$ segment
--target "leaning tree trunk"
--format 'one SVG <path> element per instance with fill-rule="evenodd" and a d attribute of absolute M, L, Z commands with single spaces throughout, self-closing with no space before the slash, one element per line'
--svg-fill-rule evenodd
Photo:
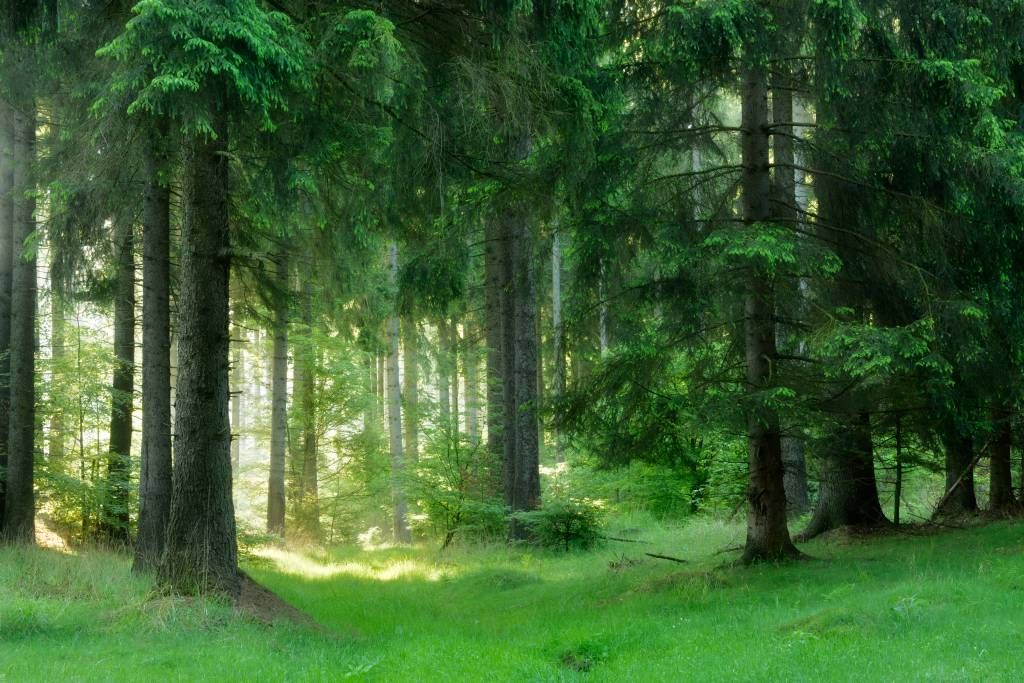
<path fill-rule="evenodd" d="M 185 593 L 216 591 L 236 598 L 240 591 L 231 475 L 229 405 L 229 296 L 230 249 L 227 132 L 223 114 L 217 113 L 214 120 L 215 139 L 196 139 L 187 147 L 184 196 L 186 209 L 181 241 L 179 360 L 175 431 L 176 435 L 173 486 L 166 547 L 159 573 L 162 582 Z"/>
<path fill-rule="evenodd" d="M 757 405 L 748 405 L 747 426 L 749 464 L 747 534 L 743 560 L 747 563 L 766 560 L 778 560 L 799 555 L 788 533 L 779 419 L 774 410 L 755 395 L 770 390 L 774 384 L 773 367 L 776 354 L 774 285 L 771 276 L 752 265 L 748 277 L 744 304 L 746 379 L 751 398 Z M 742 96 L 743 220 L 752 229 L 771 219 L 770 200 L 769 147 L 767 109 L 767 86 L 765 72 L 761 67 L 751 66 L 745 69 Z"/>
<path fill-rule="evenodd" d="M 143 410 L 138 531 L 133 569 L 138 572 L 156 570 L 164 551 L 172 488 L 172 437 L 170 307 L 170 189 L 159 180 L 167 158 L 158 147 L 158 140 L 151 142 L 145 152 L 146 183 L 143 216 L 143 291 L 142 406 Z"/>
<path fill-rule="evenodd" d="M 990 510 L 997 512 L 1013 509 L 1016 505 L 1012 486 L 1011 465 L 1012 433 L 1011 421 L 1013 413 L 1006 409 L 998 409 L 993 411 L 993 423 L 995 434 L 990 450 Z"/>
<path fill-rule="evenodd" d="M 37 286 L 36 260 L 33 249 L 26 258 L 22 251 L 35 229 L 35 201 L 28 191 L 31 187 L 30 171 L 35 153 L 36 118 L 34 102 L 29 98 L 14 109 L 14 125 L 13 167 L 14 219 L 13 225 L 10 348 L 10 409 L 3 536 L 7 541 L 33 543 L 35 510 L 34 490 L 35 414 L 35 329 Z"/>
<path fill-rule="evenodd" d="M 504 403 L 505 371 L 504 345 L 505 293 L 508 277 L 508 268 L 506 243 L 507 239 L 504 221 L 491 219 L 487 224 L 485 234 L 484 288 L 485 292 L 485 337 L 487 346 L 486 363 L 486 419 L 488 463 L 493 473 L 501 472 L 504 460 Z M 495 476 L 494 488 L 496 493 L 502 489 Z"/>
<path fill-rule="evenodd" d="M 387 341 L 388 345 L 387 366 L 387 394 L 389 434 L 394 522 L 394 538 L 401 543 L 411 543 L 411 537 L 407 519 L 407 506 L 404 489 L 404 462 L 402 438 L 401 395 L 399 360 L 399 318 L 397 312 L 392 312 L 387 321 Z M 398 272 L 397 244 L 392 243 L 389 247 L 389 263 L 392 286 L 397 286 Z"/>
<path fill-rule="evenodd" d="M 774 220 L 791 229 L 796 229 L 801 219 L 796 196 L 796 179 L 795 162 L 793 94 L 790 79 L 781 74 L 777 76 L 781 86 L 772 90 L 773 154 L 776 167 L 773 176 L 772 216 Z M 784 471 L 784 486 L 789 514 L 801 514 L 810 508 L 803 438 L 797 434 L 795 425 L 788 425 L 788 432 L 781 436 L 781 449 Z M 778 325 L 779 344 L 785 351 L 799 354 L 802 345 L 798 342 L 794 344 L 790 330 L 784 322 Z M 798 281 L 794 298 L 797 303 L 782 318 L 801 319 L 803 312 L 801 285 Z"/>
<path fill-rule="evenodd" d="M 284 536 L 285 530 L 285 482 L 288 387 L 288 306 L 287 295 L 289 280 L 289 256 L 286 248 L 282 246 L 277 259 L 277 277 L 279 290 L 275 293 L 273 327 L 273 359 L 271 397 L 271 426 L 267 521 L 268 533 Z"/>
<path fill-rule="evenodd" d="M 15 128 L 14 112 L 0 96 L 0 533 L 4 527 L 4 519 L 7 457 L 9 430 L 10 391 L 9 376 L 10 369 L 9 356 L 11 333 L 11 297 L 13 258 L 13 238 L 15 218 L 14 165 L 13 161 Z"/>
<path fill-rule="evenodd" d="M 130 540 L 129 502 L 134 379 L 135 321 L 135 273 L 133 227 L 130 222 L 120 222 L 115 227 L 115 247 L 117 255 L 116 279 L 114 305 L 114 353 L 115 361 L 111 397 L 110 441 L 107 463 L 106 490 L 102 508 L 100 535 L 110 542 L 127 545 Z"/>

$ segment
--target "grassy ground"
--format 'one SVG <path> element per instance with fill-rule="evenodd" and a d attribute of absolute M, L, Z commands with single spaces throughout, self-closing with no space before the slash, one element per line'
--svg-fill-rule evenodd
<path fill-rule="evenodd" d="M 77 555 L 38 550 L 0 550 L 0 680 L 61 680 L 429 681 L 930 680 L 1020 681 L 1024 672 L 1018 650 L 1024 628 L 1024 524 L 1008 523 L 926 536 L 819 540 L 803 548 L 818 559 L 789 566 L 746 569 L 720 567 L 735 553 L 717 553 L 740 542 L 740 527 L 704 521 L 672 529 L 641 520 L 618 520 L 610 532 L 638 526 L 649 545 L 614 543 L 589 554 L 553 555 L 493 547 L 437 552 L 436 548 L 338 550 L 304 555 L 263 548 L 246 562 L 251 575 L 312 616 L 324 629 L 312 630 L 280 623 L 268 629 L 216 603 L 153 596 L 149 581 L 130 577 L 127 560 L 97 551 Z M 646 550 L 691 558 L 685 566 L 642 556 Z"/>

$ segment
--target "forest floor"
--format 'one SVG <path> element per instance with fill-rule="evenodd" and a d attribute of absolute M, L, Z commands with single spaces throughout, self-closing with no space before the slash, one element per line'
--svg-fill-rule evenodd
<path fill-rule="evenodd" d="M 270 626 L 218 602 L 157 595 L 148 579 L 131 576 L 128 558 L 96 550 L 0 549 L 0 681 L 340 681 L 572 681 L 1021 680 L 1024 674 L 1019 648 L 1024 632 L 1024 523 L 1002 522 L 962 530 L 853 539 L 840 534 L 801 546 L 814 559 L 789 565 L 742 568 L 728 565 L 743 535 L 740 525 L 702 520 L 671 528 L 643 519 L 621 519 L 610 525 L 609 535 L 635 535 L 646 543 L 613 542 L 589 553 L 554 554 L 497 547 L 343 549 L 302 553 L 260 547 L 245 555 L 248 575 L 308 615 L 316 625 L 282 619 Z M 690 559 L 684 565 L 645 556 L 646 551 Z"/>

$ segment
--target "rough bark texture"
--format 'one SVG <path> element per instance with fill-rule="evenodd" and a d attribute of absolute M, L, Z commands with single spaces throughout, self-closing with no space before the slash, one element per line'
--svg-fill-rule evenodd
<path fill-rule="evenodd" d="M 387 396 L 390 452 L 392 472 L 392 483 L 394 537 L 398 542 L 407 543 L 411 541 L 411 537 L 407 519 L 407 507 L 404 489 L 404 461 L 402 437 L 401 399 L 399 341 L 399 318 L 397 312 L 392 312 L 387 321 L 387 341 L 388 345 L 387 368 Z M 392 286 L 397 287 L 398 269 L 397 244 L 391 244 L 389 248 L 389 267 Z"/>
<path fill-rule="evenodd" d="M 995 433 L 990 449 L 990 510 L 997 512 L 1010 510 L 1016 506 L 1012 485 L 1011 464 L 1012 432 L 1011 422 L 1012 416 L 1011 411 L 1003 409 L 993 410 L 993 425 Z"/>
<path fill-rule="evenodd" d="M 403 400 L 404 437 L 405 453 L 409 462 L 414 463 L 418 460 L 419 450 L 419 336 L 415 321 L 409 317 L 401 327 L 403 346 L 404 385 Z"/>
<path fill-rule="evenodd" d="M 242 351 L 243 346 L 244 332 L 238 320 L 238 312 L 234 311 L 232 315 L 231 350 L 231 379 L 230 383 L 231 395 L 231 425 L 232 433 L 231 454 L 233 477 L 237 478 L 240 465 L 240 454 L 242 419 L 242 405 L 244 374 Z"/>
<path fill-rule="evenodd" d="M 504 301 L 507 284 L 507 265 L 504 224 L 499 220 L 492 219 L 486 224 L 485 239 L 485 335 L 487 348 L 486 363 L 486 419 L 488 460 L 493 472 L 501 472 L 504 455 L 504 388 L 505 384 L 504 335 Z M 495 481 L 495 490 L 500 490 L 500 485 Z"/>
<path fill-rule="evenodd" d="M 135 322 L 135 275 L 133 225 L 126 223 L 116 225 L 114 238 L 117 260 L 114 306 L 114 354 L 116 363 L 114 368 L 111 397 L 110 441 L 107 461 L 106 490 L 102 511 L 100 534 L 109 541 L 126 545 L 130 540 L 129 506 L 134 378 Z"/>
<path fill-rule="evenodd" d="M 556 230 L 552 239 L 552 337 L 553 359 L 553 374 L 552 389 L 553 397 L 556 401 L 564 395 L 566 388 L 566 362 L 564 344 L 564 326 L 562 318 L 562 240 L 560 232 Z M 564 445 L 561 432 L 556 425 L 554 434 L 556 458 L 557 463 L 564 462 Z"/>
<path fill-rule="evenodd" d="M 277 272 L 278 290 L 275 294 L 273 328 L 273 359 L 271 395 L 271 426 L 267 517 L 267 533 L 283 536 L 285 532 L 285 483 L 288 389 L 288 303 L 286 294 L 289 282 L 287 249 L 282 247 L 277 258 Z"/>
<path fill-rule="evenodd" d="M 13 186 L 14 180 L 13 154 L 14 150 L 14 112 L 4 100 L 0 97 L 0 532 L 4 526 L 4 517 L 10 404 L 9 365 L 9 353 L 11 333 L 11 303 L 13 239 L 15 215 Z"/>
<path fill-rule="evenodd" d="M 774 411 L 755 397 L 748 408 L 747 425 L 749 465 L 747 533 L 743 562 L 785 559 L 799 554 L 792 542 L 787 528 L 779 420 Z M 760 67 L 747 67 L 744 72 L 742 98 L 743 219 L 748 226 L 753 227 L 770 219 L 770 200 L 769 148 L 766 75 Z M 770 389 L 774 381 L 772 368 L 776 353 L 773 280 L 752 266 L 748 276 L 744 305 L 746 373 L 748 392 L 760 392 Z"/>
<path fill-rule="evenodd" d="M 188 593 L 214 591 L 237 597 L 240 590 L 231 475 L 229 405 L 229 299 L 230 245 L 228 186 L 229 170 L 223 114 L 217 113 L 214 122 L 217 140 L 195 140 L 187 146 L 185 163 L 185 218 L 181 241 L 181 263 L 178 383 L 176 403 L 174 478 L 166 547 L 159 573 L 161 581 L 179 591 Z"/>
<path fill-rule="evenodd" d="M 165 159 L 155 141 L 146 150 L 146 183 L 143 218 L 143 292 L 142 405 L 143 409 L 138 531 L 133 569 L 142 572 L 156 569 L 164 551 L 172 487 L 172 435 L 170 308 L 170 190 L 160 179 Z"/>
<path fill-rule="evenodd" d="M 34 161 L 36 121 L 34 102 L 30 99 L 21 102 L 14 112 L 13 178 L 14 208 L 12 267 L 10 347 L 10 415 L 7 463 L 7 477 L 3 537 L 11 542 L 34 543 L 34 526 L 35 508 L 33 478 L 35 443 L 35 325 L 37 290 L 36 256 L 24 257 L 23 248 L 35 228 L 35 200 L 25 193 L 31 186 L 30 170 Z"/>

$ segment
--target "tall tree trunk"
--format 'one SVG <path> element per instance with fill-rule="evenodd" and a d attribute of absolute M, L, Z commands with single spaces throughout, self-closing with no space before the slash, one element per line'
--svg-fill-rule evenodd
<path fill-rule="evenodd" d="M 316 400 L 317 349 L 313 338 L 312 289 L 311 281 L 307 278 L 303 282 L 300 292 L 300 309 L 303 335 L 294 343 L 294 393 L 296 398 L 302 442 L 299 457 L 299 467 L 297 492 L 296 519 L 302 533 L 308 538 L 317 539 L 320 535 L 320 516 L 318 500 L 318 458 Z"/>
<path fill-rule="evenodd" d="M 286 246 L 282 246 L 277 257 L 277 272 L 278 290 L 275 294 L 273 328 L 273 352 L 270 456 L 267 519 L 267 533 L 283 536 L 285 532 L 285 480 L 288 390 L 288 305 L 287 294 L 289 282 L 289 257 Z"/>
<path fill-rule="evenodd" d="M 170 308 L 170 190 L 159 178 L 167 159 L 156 140 L 147 145 L 145 152 L 146 183 L 143 216 L 143 339 L 142 402 L 143 412 L 138 531 L 133 569 L 137 572 L 151 571 L 157 568 L 164 550 L 172 489 L 172 434 Z"/>
<path fill-rule="evenodd" d="M 401 543 L 410 543 L 411 537 L 407 519 L 407 505 L 404 490 L 404 462 L 402 436 L 401 395 L 399 357 L 399 318 L 396 310 L 389 317 L 387 323 L 388 354 L 387 359 L 387 394 L 390 452 L 392 471 L 392 487 L 394 522 L 394 538 Z M 398 259 L 397 244 L 393 243 L 389 247 L 389 266 L 392 286 L 397 288 L 398 270 Z"/>
<path fill-rule="evenodd" d="M 115 363 L 112 386 L 110 437 L 106 478 L 106 492 L 102 512 L 101 535 L 111 542 L 126 544 L 130 541 L 129 503 L 134 379 L 135 321 L 135 273 L 133 227 L 129 222 L 115 224 L 115 247 L 117 251 L 117 261 L 114 306 L 114 349 Z"/>
<path fill-rule="evenodd" d="M 486 225 L 485 244 L 485 334 L 487 347 L 486 364 L 486 418 L 488 459 L 493 472 L 501 472 L 504 460 L 505 425 L 504 408 L 505 369 L 504 346 L 505 297 L 508 283 L 507 238 L 504 221 L 499 218 L 490 220 Z M 495 490 L 501 490 L 501 485 L 496 481 Z"/>
<path fill-rule="evenodd" d="M 773 177 L 773 196 L 772 213 L 775 220 L 789 228 L 795 229 L 801 217 L 797 208 L 795 162 L 793 94 L 791 87 L 791 79 L 781 74 L 776 76 L 781 87 L 772 90 L 773 150 L 776 168 Z M 803 438 L 797 434 L 797 427 L 790 425 L 781 438 L 781 449 L 784 472 L 784 486 L 789 514 L 801 514 L 810 508 Z M 780 346 L 790 352 L 799 353 L 800 343 L 792 340 L 789 328 L 784 324 L 779 324 L 777 331 Z M 780 317 L 799 319 L 803 313 L 798 283 L 797 303 L 789 313 Z"/>
<path fill-rule="evenodd" d="M 244 331 L 240 323 L 237 306 L 232 312 L 231 333 L 231 426 L 232 432 L 231 455 L 233 478 L 237 481 L 240 464 L 240 454 L 242 419 L 242 405 L 244 374 L 242 348 L 243 350 Z"/>
<path fill-rule="evenodd" d="M 951 516 L 975 513 L 978 509 L 975 491 L 974 469 L 976 451 L 973 437 L 969 434 L 962 433 L 955 425 L 949 424 L 944 435 L 945 447 L 945 458 L 946 496 L 935 513 L 939 516 Z"/>
<path fill-rule="evenodd" d="M 504 214 L 508 270 L 503 326 L 504 346 L 505 455 L 504 466 L 505 504 L 513 512 L 533 510 L 540 506 L 538 392 L 537 377 L 538 355 L 537 324 L 537 282 L 535 253 L 536 237 L 530 225 L 526 207 L 520 204 L 507 208 Z M 528 158 L 531 142 L 530 135 L 522 135 L 518 143 L 517 156 L 522 160 Z M 512 539 L 523 539 L 529 531 L 514 519 L 509 530 Z"/>
<path fill-rule="evenodd" d="M 4 527 L 6 476 L 9 430 L 10 390 L 9 377 L 10 369 L 9 356 L 11 336 L 11 297 L 14 242 L 15 206 L 14 175 L 15 117 L 13 110 L 4 99 L 0 96 L 0 534 Z"/>
<path fill-rule="evenodd" d="M 459 358 L 460 338 L 458 330 L 458 317 L 452 317 L 448 322 L 449 340 L 448 344 L 451 411 L 452 429 L 455 436 L 460 434 L 460 419 L 461 411 L 460 407 L 459 366 Z"/>
<path fill-rule="evenodd" d="M 779 422 L 778 416 L 770 406 L 761 404 L 748 406 L 747 427 L 749 466 L 747 534 L 743 560 L 748 563 L 765 560 L 777 560 L 799 555 L 788 533 Z M 743 75 L 742 105 L 743 219 L 752 228 L 771 219 L 770 198 L 769 148 L 766 75 L 760 66 L 748 66 Z M 774 283 L 770 275 L 751 266 L 745 296 L 745 328 L 746 374 L 748 391 L 755 393 L 769 390 L 775 382 L 773 366 L 776 355 Z"/>
<path fill-rule="evenodd" d="M 553 375 L 552 392 L 556 401 L 564 395 L 566 388 L 566 362 L 564 344 L 564 327 L 562 317 L 562 249 L 561 234 L 557 229 L 552 236 L 552 297 Z M 561 432 L 556 425 L 554 434 L 556 458 L 557 463 L 564 462 L 564 446 Z"/>
<path fill-rule="evenodd" d="M 443 315 L 438 318 L 437 326 L 438 342 L 437 360 L 438 404 L 438 424 L 446 434 L 452 429 L 452 423 L 450 383 L 450 335 L 448 329 L 448 319 Z"/>
<path fill-rule="evenodd" d="M 993 425 L 995 433 L 990 449 L 990 509 L 997 512 L 1010 510 L 1016 506 L 1012 485 L 1011 466 L 1012 431 L 1011 423 L 1012 413 L 1006 409 L 995 409 L 993 413 Z"/>
<path fill-rule="evenodd" d="M 405 454 L 410 463 L 417 462 L 419 454 L 419 405 L 418 401 L 419 365 L 419 335 L 415 321 L 410 316 L 401 328 L 404 354 L 404 370 L 405 376 L 403 401 L 404 435 Z"/>
<path fill-rule="evenodd" d="M 159 573 L 161 581 L 182 592 L 218 591 L 236 598 L 240 591 L 231 473 L 229 406 L 229 299 L 230 246 L 227 129 L 223 114 L 217 111 L 212 122 L 216 139 L 195 139 L 186 147 L 185 198 L 186 211 L 181 241 L 181 270 L 179 304 L 179 383 L 176 401 L 176 437 L 172 496 L 165 551 Z"/>
<path fill-rule="evenodd" d="M 28 192 L 32 184 L 30 170 L 34 162 L 36 126 L 35 102 L 27 97 L 14 106 L 13 190 L 14 194 L 13 255 L 11 299 L 10 366 L 10 416 L 8 446 L 7 477 L 3 537 L 11 542 L 34 543 L 35 502 L 34 498 L 35 406 L 35 324 L 37 291 L 35 254 L 25 258 L 23 250 L 35 229 L 35 201 Z"/>
<path fill-rule="evenodd" d="M 65 357 L 66 335 L 66 315 L 64 299 L 60 294 L 53 269 L 53 261 L 51 257 L 50 297 L 51 325 L 50 351 L 51 355 L 51 386 L 55 387 L 59 386 L 60 368 Z M 49 451 L 48 455 L 49 467 L 52 472 L 62 472 L 65 458 L 66 427 L 63 410 L 55 409 L 51 411 L 49 422 Z"/>
<path fill-rule="evenodd" d="M 464 321 L 463 352 L 462 356 L 465 376 L 465 417 L 467 438 L 471 447 L 474 448 L 480 444 L 479 406 L 479 390 L 477 344 L 477 330 L 472 316 L 467 316 Z"/>

